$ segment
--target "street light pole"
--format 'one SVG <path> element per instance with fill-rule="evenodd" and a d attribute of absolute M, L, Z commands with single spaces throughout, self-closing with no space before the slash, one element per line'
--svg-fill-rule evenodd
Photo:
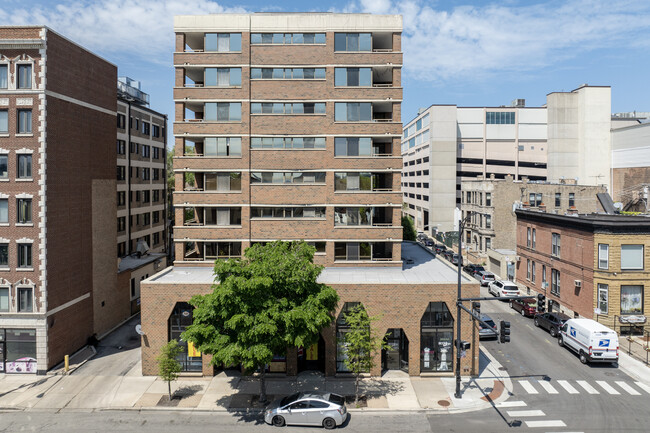
<path fill-rule="evenodd" d="M 462 238 L 466 221 L 471 217 L 469 211 L 465 218 L 459 220 L 459 234 L 458 239 L 459 245 L 457 283 L 457 311 L 456 320 L 457 324 L 456 337 L 456 383 L 455 398 L 461 399 L 462 398 L 460 390 L 461 386 L 461 376 L 460 372 L 461 366 L 461 358 L 460 354 L 461 342 L 461 305 L 462 301 L 461 286 L 462 254 Z"/>

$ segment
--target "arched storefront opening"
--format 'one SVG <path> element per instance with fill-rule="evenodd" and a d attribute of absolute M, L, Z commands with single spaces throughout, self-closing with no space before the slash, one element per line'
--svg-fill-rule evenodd
<path fill-rule="evenodd" d="M 336 373 L 346 373 L 350 371 L 346 366 L 345 363 L 347 356 L 344 343 L 342 341 L 345 333 L 349 331 L 349 327 L 345 320 L 345 314 L 361 304 L 360 302 L 346 302 L 336 320 L 336 335 L 337 339 L 336 344 L 337 349 L 336 354 Z"/>
<path fill-rule="evenodd" d="M 185 302 L 178 302 L 175 306 L 168 320 L 169 328 L 169 341 L 176 339 L 183 348 L 183 352 L 178 355 L 177 359 L 181 365 L 182 371 L 195 372 L 202 372 L 202 357 L 200 352 L 196 349 L 192 343 L 185 341 L 181 339 L 181 334 L 185 331 L 187 327 L 193 323 L 193 306 Z"/>
<path fill-rule="evenodd" d="M 323 373 L 325 372 L 325 342 L 322 336 L 319 333 L 319 339 L 317 343 L 309 347 L 298 347 L 298 372 L 307 371 L 319 371 Z"/>
<path fill-rule="evenodd" d="M 388 330 L 384 340 L 388 348 L 382 349 L 382 370 L 402 370 L 408 373 L 409 347 L 409 341 L 403 329 L 392 328 Z"/>
<path fill-rule="evenodd" d="M 430 302 L 421 319 L 421 343 L 420 347 L 421 357 L 421 372 L 442 371 L 452 371 L 453 361 L 453 328 L 454 320 L 445 302 Z"/>

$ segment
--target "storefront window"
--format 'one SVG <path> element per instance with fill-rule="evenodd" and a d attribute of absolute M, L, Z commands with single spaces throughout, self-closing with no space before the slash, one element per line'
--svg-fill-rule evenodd
<path fill-rule="evenodd" d="M 620 296 L 621 302 L 621 314 L 643 314 L 643 286 L 637 285 L 621 286 L 621 292 Z"/>
<path fill-rule="evenodd" d="M 202 359 L 200 351 L 190 342 L 181 340 L 181 334 L 185 331 L 187 327 L 193 323 L 193 308 L 190 304 L 182 302 L 183 303 L 177 303 L 169 319 L 169 340 L 175 339 L 179 342 L 179 346 L 183 347 L 183 352 L 178 355 L 177 359 L 181 364 L 183 371 L 202 371 Z"/>
<path fill-rule="evenodd" d="M 420 346 L 421 358 L 421 372 L 434 371 L 452 371 L 453 351 L 453 326 L 454 320 L 445 302 L 430 302 L 426 310 L 421 319 L 421 342 Z"/>
<path fill-rule="evenodd" d="M 4 359 L 5 357 L 4 370 L 8 373 L 37 373 L 36 348 L 36 329 L 7 329 L 5 330 L 0 330 L 0 336 L 4 331 Z M 0 348 L 3 344 L 0 339 Z M 0 354 L 0 361 L 2 360 Z"/>
<path fill-rule="evenodd" d="M 344 334 L 350 329 L 345 320 L 345 314 L 361 304 L 358 302 L 346 302 L 343 307 L 341 312 L 338 317 L 336 323 L 337 346 L 336 363 L 336 368 L 337 372 L 349 372 L 350 370 L 346 367 L 345 362 L 347 358 L 347 354 L 345 346 L 343 342 Z"/>

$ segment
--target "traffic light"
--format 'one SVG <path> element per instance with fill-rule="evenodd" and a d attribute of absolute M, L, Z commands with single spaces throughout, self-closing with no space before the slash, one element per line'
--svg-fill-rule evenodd
<path fill-rule="evenodd" d="M 478 315 L 480 315 L 480 309 L 481 305 L 480 302 L 472 302 L 472 308 L 474 312 Z"/>
<path fill-rule="evenodd" d="M 455 343 L 456 347 L 459 343 L 460 345 L 460 350 L 462 351 L 466 351 L 470 349 L 471 347 L 471 343 L 467 341 L 461 340 L 460 342 L 457 340 L 455 340 Z"/>
<path fill-rule="evenodd" d="M 500 324 L 500 329 L 499 333 L 500 343 L 506 343 L 510 342 L 510 322 L 506 321 L 501 321 Z"/>
<path fill-rule="evenodd" d="M 537 297 L 538 298 L 537 305 L 537 310 L 540 314 L 541 313 L 545 312 L 545 304 L 546 298 L 543 294 L 539 293 Z"/>

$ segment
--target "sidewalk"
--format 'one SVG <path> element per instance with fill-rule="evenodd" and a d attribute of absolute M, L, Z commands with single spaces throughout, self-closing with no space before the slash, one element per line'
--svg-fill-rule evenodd
<path fill-rule="evenodd" d="M 172 383 L 172 392 L 175 397 L 171 402 L 167 401 L 167 383 L 156 377 L 141 375 L 139 362 L 124 375 L 83 375 L 79 374 L 46 376 L 8 375 L 0 376 L 0 410 L 56 411 L 63 410 L 171 410 L 222 411 L 259 411 L 263 406 L 258 403 L 259 382 L 256 378 L 223 372 L 212 378 L 194 377 L 182 377 Z M 461 384 L 462 400 L 454 397 L 455 379 L 450 377 L 410 377 L 402 371 L 390 371 L 380 378 L 365 378 L 361 380 L 360 392 L 368 397 L 358 409 L 353 403 L 348 406 L 354 411 L 411 411 L 464 412 L 485 409 L 509 397 L 505 389 L 511 389 L 511 383 L 496 361 L 488 354 L 481 350 L 481 375 L 477 378 L 464 378 Z M 315 372 L 305 372 L 296 377 L 267 377 L 267 393 L 270 399 L 282 397 L 298 391 L 332 392 L 348 396 L 354 395 L 354 380 L 350 378 L 329 378 Z"/>

